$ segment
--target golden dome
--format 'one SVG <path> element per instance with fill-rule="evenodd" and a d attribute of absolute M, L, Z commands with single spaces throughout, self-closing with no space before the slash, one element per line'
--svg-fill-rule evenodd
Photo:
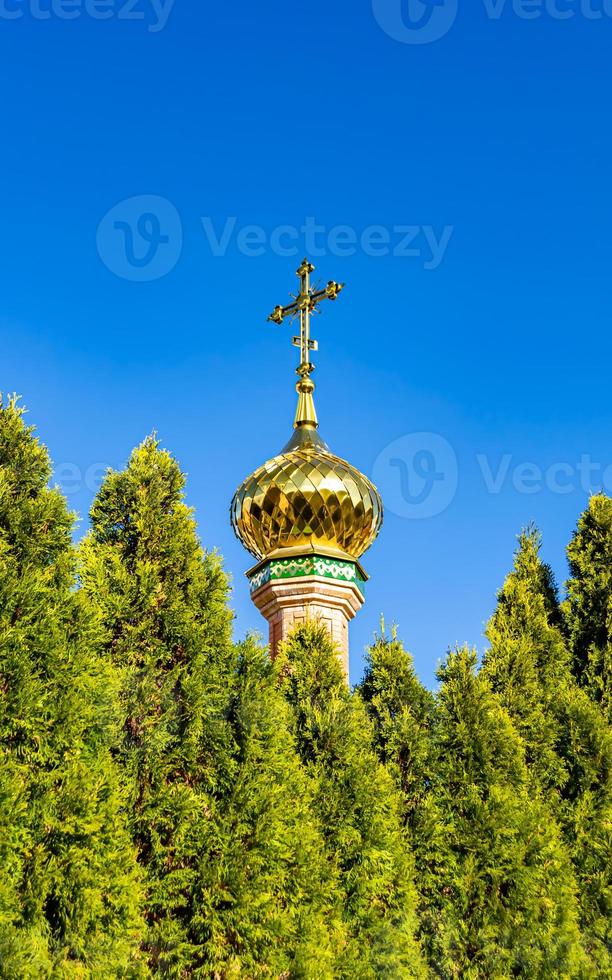
<path fill-rule="evenodd" d="M 246 548 L 259 560 L 286 550 L 334 552 L 357 559 L 370 547 L 379 532 L 382 522 L 382 502 L 376 489 L 370 481 L 354 467 L 331 452 L 318 434 L 315 422 L 298 423 L 292 438 L 280 454 L 264 464 L 243 482 L 236 492 L 231 505 L 231 519 L 234 530 Z"/>
<path fill-rule="evenodd" d="M 310 338 L 310 317 L 324 300 L 335 301 L 344 286 L 331 280 L 321 291 L 310 286 L 310 275 L 314 268 L 305 258 L 297 272 L 301 282 L 300 292 L 287 307 L 277 306 L 268 319 L 281 325 L 286 318 L 300 317 L 300 336 L 293 341 L 301 349 L 301 360 L 297 372 L 300 379 L 297 384 L 298 402 L 292 438 L 279 455 L 268 461 L 245 480 L 235 493 L 231 506 L 231 521 L 236 534 L 247 549 L 259 560 L 283 555 L 318 551 L 357 561 L 375 540 L 382 523 L 382 502 L 376 489 L 367 478 L 347 462 L 333 454 L 320 437 L 313 397 L 314 385 L 310 376 L 314 370 L 309 354 L 318 344 Z"/>

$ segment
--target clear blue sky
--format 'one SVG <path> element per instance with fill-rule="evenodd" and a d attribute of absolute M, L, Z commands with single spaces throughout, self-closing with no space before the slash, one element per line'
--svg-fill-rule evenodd
<path fill-rule="evenodd" d="M 220 549 L 233 576 L 238 635 L 263 625 L 247 594 L 248 556 L 231 534 L 227 508 L 237 482 L 287 441 L 294 411 L 292 330 L 265 323 L 268 312 L 287 295 L 306 244 L 302 226 L 309 217 L 325 230 L 315 236 L 317 276 L 347 281 L 345 293 L 314 325 L 321 346 L 315 379 L 322 434 L 336 452 L 375 476 L 388 506 L 384 530 L 364 562 L 371 575 L 367 604 L 352 628 L 352 679 L 361 676 L 361 654 L 381 614 L 396 622 L 424 680 L 433 683 L 436 664 L 451 644 L 466 641 L 483 649 L 482 630 L 511 561 L 517 531 L 534 519 L 544 534 L 544 555 L 565 579 L 564 549 L 591 487 L 612 489 L 610 422 L 612 5 L 590 0 L 522 7 L 498 0 L 411 6 L 408 27 L 398 0 L 284 2 L 212 4 L 176 0 L 172 8 L 137 0 L 130 15 L 124 1 L 1 0 L 0 7 L 1 125 L 0 390 L 20 392 L 57 465 L 71 505 L 87 518 L 97 464 L 122 467 L 132 447 L 154 428 L 188 473 L 188 499 L 196 508 L 203 542 Z M 412 43 L 417 29 L 442 36 L 433 43 Z M 575 468 L 583 457 L 600 468 L 580 477 Z"/>

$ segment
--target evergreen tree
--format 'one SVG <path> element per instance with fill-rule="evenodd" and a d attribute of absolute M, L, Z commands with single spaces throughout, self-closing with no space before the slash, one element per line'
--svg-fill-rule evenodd
<path fill-rule="evenodd" d="M 314 788 L 316 807 L 326 840 L 328 861 L 334 873 L 339 874 L 347 941 L 338 958 L 334 976 L 350 978 L 408 977 L 423 976 L 423 966 L 415 937 L 416 925 L 413 868 L 401 826 L 400 801 L 391 779 L 377 759 L 373 743 L 373 730 L 360 697 L 347 690 L 338 656 L 325 628 L 312 623 L 299 627 L 282 647 L 277 662 L 282 688 L 293 711 L 293 725 L 297 746 Z"/>
<path fill-rule="evenodd" d="M 359 689 L 369 715 L 374 724 L 378 754 L 401 791 L 403 817 L 415 863 L 418 900 L 419 936 L 429 963 L 438 975 L 452 976 L 452 965 L 448 953 L 448 940 L 444 933 L 446 919 L 443 913 L 448 900 L 448 889 L 444 890 L 443 878 L 455 859 L 449 848 L 448 829 L 439 805 L 436 762 L 435 727 L 435 698 L 418 680 L 410 656 L 399 641 L 394 628 L 390 637 L 385 636 L 384 627 L 368 652 L 364 680 Z"/>
<path fill-rule="evenodd" d="M 560 723 L 557 710 L 559 698 L 565 695 L 571 679 L 569 653 L 560 630 L 553 624 L 559 621 L 559 611 L 552 571 L 539 559 L 540 537 L 536 529 L 529 529 L 520 536 L 513 570 L 498 595 L 497 608 L 487 627 L 486 635 L 491 645 L 483 660 L 484 675 L 501 698 L 525 744 L 528 763 L 535 773 L 539 784 L 546 789 L 562 789 L 568 778 L 567 766 L 559 751 L 561 744 Z"/>
<path fill-rule="evenodd" d="M 612 749 L 610 735 L 600 710 L 577 684 L 571 672 L 571 658 L 559 626 L 560 619 L 551 573 L 539 558 L 540 538 L 533 529 L 521 536 L 514 567 L 499 595 L 498 606 L 486 632 L 491 645 L 484 658 L 483 675 L 504 704 L 523 739 L 536 791 L 543 791 L 548 804 L 562 826 L 573 861 L 580 892 L 582 933 L 597 976 L 612 972 L 609 950 L 610 893 L 609 885 Z"/>
<path fill-rule="evenodd" d="M 393 633 L 391 638 L 379 637 L 369 652 L 367 669 L 361 692 L 376 727 L 379 752 L 404 794 L 404 814 L 415 856 L 422 940 L 432 974 L 443 978 L 532 976 L 549 977 L 576 975 L 573 969 L 583 969 L 576 947 L 575 908 L 568 861 L 550 815 L 543 806 L 531 797 L 521 740 L 483 679 L 475 674 L 475 656 L 465 650 L 452 654 L 439 676 L 443 683 L 438 702 L 420 685 L 408 655 Z M 569 872 L 570 887 L 557 896 L 556 881 Z M 553 897 L 559 903 L 548 918 L 545 910 Z M 548 874 L 547 863 L 552 857 L 557 864 Z M 549 943 L 554 958 L 546 960 Z"/>
<path fill-rule="evenodd" d="M 567 584 L 568 598 L 564 606 L 574 664 L 574 670 L 579 681 L 594 699 L 600 703 L 609 720 L 612 714 L 612 498 L 600 493 L 590 499 L 588 508 L 580 518 L 576 532 L 568 548 L 571 577 Z"/>
<path fill-rule="evenodd" d="M 443 912 L 453 970 L 442 969 L 441 974 L 464 980 L 515 977 L 556 979 L 583 976 L 586 968 L 579 938 L 576 901 L 571 866 L 554 820 L 533 789 L 526 766 L 522 740 L 483 677 L 475 673 L 476 655 L 465 649 L 452 653 L 439 673 L 440 685 L 437 718 L 437 785 L 439 805 L 444 815 L 453 859 L 440 883 L 440 890 L 449 900 Z"/>
<path fill-rule="evenodd" d="M 96 631 L 75 591 L 74 557 L 71 540 L 72 518 L 59 491 L 49 489 L 50 467 L 47 452 L 24 423 L 23 411 L 14 400 L 0 406 L 0 974 L 7 978 L 128 977 L 145 973 L 136 953 L 142 924 L 138 916 L 139 880 L 110 753 L 115 734 L 113 677 L 95 657 Z"/>
<path fill-rule="evenodd" d="M 222 803 L 217 834 L 223 846 L 213 849 L 203 869 L 197 897 L 198 923 L 210 948 L 207 961 L 217 974 L 230 975 L 316 978 L 335 978 L 336 957 L 346 944 L 346 930 L 341 918 L 341 897 L 336 869 L 327 863 L 323 836 L 314 815 L 312 787 L 300 763 L 289 729 L 289 707 L 278 689 L 278 678 L 267 654 L 250 640 L 240 646 L 236 681 L 232 695 L 229 716 L 238 749 L 235 778 Z M 228 958 L 215 952 L 219 937 L 223 954 L 230 936 L 235 947 Z"/>
<path fill-rule="evenodd" d="M 0 978 L 188 977 L 359 978 L 424 977 L 421 946 L 431 975 L 450 980 L 591 978 L 612 975 L 609 928 L 611 743 L 602 708 L 609 713 L 609 674 L 612 639 L 612 499 L 594 496 L 570 546 L 569 600 L 560 608 L 551 571 L 540 559 L 537 532 L 525 532 L 487 633 L 490 644 L 480 674 L 468 649 L 449 654 L 437 697 L 424 690 L 397 636 L 376 638 L 359 693 L 350 694 L 327 630 L 311 623 L 297 629 L 273 663 L 254 641 L 232 644 L 227 579 L 217 556 L 201 549 L 192 513 L 184 501 L 184 478 L 175 460 L 151 438 L 135 451 L 125 472 L 109 474 L 92 508 L 92 530 L 81 547 L 81 590 L 76 590 L 73 521 L 59 492 L 48 488 L 50 463 L 16 403 L 0 405 Z"/>
<path fill-rule="evenodd" d="M 320 946 L 323 972 L 334 930 L 333 881 L 321 880 L 320 839 L 310 812 L 306 783 L 286 725 L 286 711 L 259 653 L 249 645 L 236 652 L 231 643 L 226 577 L 216 555 L 202 552 L 191 510 L 184 504 L 184 478 L 175 460 L 150 438 L 132 456 L 125 472 L 109 474 L 92 508 L 92 530 L 82 549 L 82 586 L 105 631 L 104 653 L 120 677 L 123 732 L 118 758 L 131 800 L 132 832 L 146 876 L 148 934 L 145 946 L 153 970 L 167 976 L 234 976 L 303 975 L 315 944 Z"/>

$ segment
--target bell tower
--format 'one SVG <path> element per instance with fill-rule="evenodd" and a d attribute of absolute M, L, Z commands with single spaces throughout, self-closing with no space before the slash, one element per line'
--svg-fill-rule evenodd
<path fill-rule="evenodd" d="M 319 348 L 310 335 L 310 318 L 324 300 L 335 301 L 344 285 L 331 281 L 322 290 L 311 286 L 310 277 L 315 267 L 305 259 L 297 272 L 301 287 L 288 306 L 277 306 L 268 319 L 277 324 L 299 318 L 301 333 L 292 340 L 300 350 L 297 389 L 298 397 L 293 434 L 283 450 L 250 475 L 237 490 L 231 503 L 231 519 L 236 535 L 258 562 L 248 573 L 252 600 L 268 622 L 271 656 L 275 656 L 278 646 L 297 624 L 313 618 L 325 625 L 338 649 L 347 681 L 349 673 L 349 623 L 364 603 L 366 574 L 359 560 L 378 535 L 383 517 L 382 501 L 375 487 L 359 470 L 331 452 L 319 434 L 313 394 L 315 386 L 311 376 L 315 368 L 310 355 Z"/>

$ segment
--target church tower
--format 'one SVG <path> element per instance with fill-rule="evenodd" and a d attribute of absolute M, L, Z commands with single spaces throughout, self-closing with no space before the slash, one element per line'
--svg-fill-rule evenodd
<path fill-rule="evenodd" d="M 300 335 L 292 340 L 300 350 L 297 387 L 298 399 L 293 435 L 279 454 L 261 466 L 239 486 L 231 505 L 231 519 L 236 535 L 258 562 L 248 573 L 252 599 L 269 624 L 269 642 L 272 657 L 294 626 L 311 618 L 325 624 L 338 648 L 347 680 L 349 672 L 349 623 L 364 603 L 364 589 L 367 576 L 359 560 L 378 535 L 382 522 L 382 502 L 376 489 L 367 478 L 347 462 L 332 453 L 319 434 L 313 395 L 311 352 L 319 349 L 310 336 L 310 317 L 325 299 L 335 301 L 344 285 L 332 281 L 318 292 L 309 282 L 314 267 L 305 259 L 297 271 L 301 289 L 289 306 L 277 306 L 268 319 L 281 325 L 285 319 L 300 319 Z"/>

